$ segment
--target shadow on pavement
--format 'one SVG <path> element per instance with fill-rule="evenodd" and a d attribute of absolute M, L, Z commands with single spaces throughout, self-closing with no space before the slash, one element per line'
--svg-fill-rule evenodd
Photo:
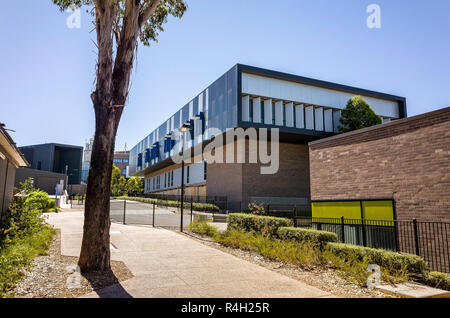
<path fill-rule="evenodd" d="M 95 292 L 101 298 L 133 298 L 122 286 L 112 270 L 107 271 L 86 273 L 82 275 L 89 281 Z"/>

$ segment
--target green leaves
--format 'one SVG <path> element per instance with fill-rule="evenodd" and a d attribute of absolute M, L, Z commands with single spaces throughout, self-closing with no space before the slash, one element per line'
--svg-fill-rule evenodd
<path fill-rule="evenodd" d="M 151 41 L 157 42 L 157 40 L 159 33 L 164 31 L 163 25 L 168 21 L 169 16 L 172 16 L 176 18 L 182 18 L 183 14 L 187 10 L 187 6 L 184 0 L 162 0 L 153 15 L 148 19 L 143 24 L 139 34 L 139 38 L 144 45 L 149 46 Z M 61 11 L 65 10 L 72 7 L 81 7 L 85 6 L 91 9 L 95 9 L 95 0 L 52 0 L 53 3 L 59 7 Z M 122 29 L 124 16 L 126 5 L 126 0 L 109 0 L 116 3 L 117 9 L 117 15 L 115 19 L 114 29 L 120 33 Z M 154 0 L 139 0 L 139 12 L 142 14 L 153 4 Z M 90 10 L 86 10 L 95 13 L 95 10 Z"/>
<path fill-rule="evenodd" d="M 379 124 L 381 124 L 381 120 L 380 116 L 376 115 L 375 113 L 368 103 L 360 96 L 355 96 L 349 100 L 345 108 L 342 110 L 340 122 L 341 124 L 338 128 L 340 133 L 348 132 L 351 131 Z"/>

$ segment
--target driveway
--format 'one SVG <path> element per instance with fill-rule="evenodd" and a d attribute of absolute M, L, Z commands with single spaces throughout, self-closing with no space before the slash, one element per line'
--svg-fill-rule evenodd
<path fill-rule="evenodd" d="M 164 229 L 117 224 L 113 223 L 111 227 L 111 256 L 113 260 L 123 261 L 135 276 L 130 279 L 84 296 L 87 297 L 166 297 L 170 298 L 179 297 L 217 297 L 221 298 L 230 297 L 293 297 L 297 298 L 312 297 L 334 297 L 332 294 L 269 270 L 203 244 L 178 233 Z M 83 212 L 64 212 L 57 214 L 48 214 L 48 222 L 61 230 L 61 254 L 71 256 L 79 256 L 82 236 Z"/>

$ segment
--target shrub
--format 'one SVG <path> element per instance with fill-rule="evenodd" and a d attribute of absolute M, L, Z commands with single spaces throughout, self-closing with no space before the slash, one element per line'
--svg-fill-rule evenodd
<path fill-rule="evenodd" d="M 450 274 L 438 272 L 429 272 L 429 273 L 425 275 L 424 281 L 426 284 L 435 288 L 438 288 L 450 291 Z"/>
<path fill-rule="evenodd" d="M 180 202 L 173 200 L 162 200 L 153 198 L 135 197 L 122 196 L 114 197 L 116 199 L 123 200 L 127 200 L 139 202 L 152 204 L 154 203 L 160 206 L 173 207 L 180 207 Z M 219 212 L 219 206 L 210 203 L 193 203 L 193 210 L 203 212 Z M 184 207 L 185 211 L 190 210 L 190 202 L 184 202 Z"/>
<path fill-rule="evenodd" d="M 328 242 L 337 242 L 337 236 L 335 233 L 311 229 L 301 228 L 287 227 L 283 227 L 278 229 L 278 236 L 280 239 L 300 241 L 306 241 L 310 242 L 314 244 L 323 245 Z"/>
<path fill-rule="evenodd" d="M 215 241 L 223 245 L 234 248 L 239 248 L 245 250 L 253 251 L 258 253 L 266 258 L 292 264 L 300 266 L 309 269 L 322 263 L 320 252 L 313 247 L 313 245 L 308 242 L 285 241 L 253 232 L 247 232 L 242 230 L 228 229 L 226 232 L 217 234 L 214 238 Z"/>
<path fill-rule="evenodd" d="M 48 209 L 49 201 L 50 201 L 49 197 L 47 193 L 39 190 L 32 192 L 26 197 L 25 204 L 31 207 L 32 208 L 37 209 L 42 212 L 46 211 Z"/>
<path fill-rule="evenodd" d="M 214 237 L 217 233 L 217 228 L 205 222 L 198 222 L 198 221 L 190 224 L 188 228 L 191 231 L 198 234 L 210 237 Z"/>
<path fill-rule="evenodd" d="M 259 233 L 263 235 L 267 235 L 276 236 L 277 232 L 280 227 L 287 227 L 292 226 L 292 221 L 288 219 L 265 216 L 258 216 L 249 214 L 239 213 L 233 213 L 228 215 L 227 220 L 228 224 L 228 228 L 236 230 L 253 231 Z"/>
<path fill-rule="evenodd" d="M 263 205 L 259 205 L 255 203 L 250 203 L 248 206 L 248 210 L 251 214 L 258 215 L 266 215 L 266 213 L 265 209 Z"/>
<path fill-rule="evenodd" d="M 361 260 L 366 260 L 371 264 L 376 264 L 392 271 L 406 271 L 410 273 L 418 274 L 422 275 L 427 268 L 427 264 L 424 259 L 416 255 L 399 253 L 390 251 L 359 246 L 340 243 L 328 243 L 328 247 L 330 251 L 342 258 L 345 258 L 352 254 L 356 255 Z"/>

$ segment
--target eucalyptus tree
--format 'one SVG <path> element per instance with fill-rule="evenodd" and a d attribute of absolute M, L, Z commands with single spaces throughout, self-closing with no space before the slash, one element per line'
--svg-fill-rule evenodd
<path fill-rule="evenodd" d="M 91 95 L 95 116 L 95 131 L 89 175 L 88 180 L 82 245 L 79 261 L 80 269 L 84 272 L 110 270 L 110 203 L 109 199 L 111 183 L 111 178 L 116 134 L 121 116 L 127 101 L 130 83 L 130 78 L 139 42 L 148 47 L 152 41 L 157 41 L 158 34 L 164 30 L 163 26 L 167 21 L 170 15 L 181 19 L 187 7 L 184 0 L 51 0 L 62 10 L 80 8 L 91 14 L 96 33 L 96 46 L 98 51 L 95 88 Z"/>

